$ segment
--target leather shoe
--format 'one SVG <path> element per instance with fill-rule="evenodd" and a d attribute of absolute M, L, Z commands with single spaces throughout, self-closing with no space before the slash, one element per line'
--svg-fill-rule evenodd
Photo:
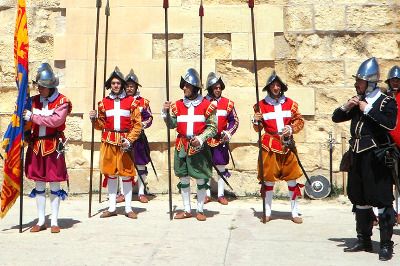
<path fill-rule="evenodd" d="M 139 198 L 139 202 L 144 203 L 148 203 L 148 198 L 144 195 L 140 195 Z"/>
<path fill-rule="evenodd" d="M 137 219 L 137 214 L 135 212 L 131 211 L 127 213 L 125 213 L 125 216 L 131 219 Z"/>
<path fill-rule="evenodd" d="M 51 233 L 59 233 L 60 231 L 60 227 L 58 226 L 51 226 Z"/>
<path fill-rule="evenodd" d="M 218 202 L 223 205 L 228 205 L 228 200 L 223 196 L 219 197 L 218 198 Z"/>
<path fill-rule="evenodd" d="M 294 217 L 290 220 L 293 220 L 291 221 L 297 224 L 302 224 L 303 222 L 302 218 L 300 217 Z"/>
<path fill-rule="evenodd" d="M 117 212 L 115 211 L 111 212 L 107 210 L 108 211 L 104 211 L 101 215 L 100 218 L 108 218 L 113 216 L 117 216 Z"/>
<path fill-rule="evenodd" d="M 392 258 L 393 250 L 393 242 L 392 242 L 385 244 L 381 245 L 381 247 L 379 253 L 379 260 L 384 261 L 390 260 Z"/>
<path fill-rule="evenodd" d="M 47 229 L 45 224 L 44 224 L 40 226 L 38 225 L 34 225 L 30 230 L 31 233 L 34 233 L 42 231 Z"/>
<path fill-rule="evenodd" d="M 206 221 L 206 215 L 205 217 L 204 213 L 198 212 L 196 215 L 196 219 L 199 221 Z"/>
<path fill-rule="evenodd" d="M 344 251 L 345 252 L 357 252 L 361 251 L 372 252 L 372 244 L 371 240 L 364 240 L 358 239 L 356 243 L 353 246 L 345 248 Z"/>
<path fill-rule="evenodd" d="M 174 217 L 174 219 L 182 219 L 191 218 L 192 216 L 192 214 L 190 213 L 181 211 L 181 212 L 176 213 Z"/>

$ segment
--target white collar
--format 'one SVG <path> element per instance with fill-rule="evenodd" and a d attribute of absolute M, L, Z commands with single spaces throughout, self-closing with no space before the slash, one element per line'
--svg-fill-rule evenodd
<path fill-rule="evenodd" d="M 53 102 L 59 95 L 58 89 L 56 88 L 55 87 L 54 93 L 49 97 L 44 97 L 40 96 L 40 102 L 43 103 L 44 101 Z"/>
<path fill-rule="evenodd" d="M 373 104 L 381 95 L 382 94 L 379 88 L 377 86 L 377 88 L 370 92 L 366 93 L 365 99 L 368 104 Z"/>
<path fill-rule="evenodd" d="M 282 104 L 286 101 L 286 97 L 284 95 L 277 99 L 274 99 L 268 95 L 264 98 L 264 99 L 266 103 L 270 104 L 271 105 L 275 105 Z"/>
<path fill-rule="evenodd" d="M 203 98 L 203 96 L 199 94 L 195 99 L 191 100 L 185 97 L 184 99 L 183 97 L 183 102 L 186 107 L 188 108 L 192 106 L 196 107 L 197 106 L 202 102 Z"/>
<path fill-rule="evenodd" d="M 126 93 L 125 91 L 121 91 L 123 92 L 117 95 L 115 94 L 111 91 L 109 95 L 109 99 L 110 98 L 114 100 L 117 98 L 122 99 L 126 97 Z"/>
<path fill-rule="evenodd" d="M 135 99 L 140 98 L 140 92 L 141 91 L 137 90 L 135 95 L 134 96 Z"/>
<path fill-rule="evenodd" d="M 222 96 L 218 97 L 220 98 L 215 98 L 211 96 L 208 94 L 207 94 L 205 98 L 210 101 L 214 101 L 219 102 L 221 100 Z"/>

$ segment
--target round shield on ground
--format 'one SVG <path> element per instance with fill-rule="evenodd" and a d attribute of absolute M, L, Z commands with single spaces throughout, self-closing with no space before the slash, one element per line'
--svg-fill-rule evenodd
<path fill-rule="evenodd" d="M 312 199 L 321 199 L 325 198 L 330 194 L 331 190 L 331 188 L 329 180 L 325 177 L 321 175 L 316 175 L 318 176 L 312 176 L 310 177 L 311 185 L 307 182 L 305 184 L 305 194 Z"/>

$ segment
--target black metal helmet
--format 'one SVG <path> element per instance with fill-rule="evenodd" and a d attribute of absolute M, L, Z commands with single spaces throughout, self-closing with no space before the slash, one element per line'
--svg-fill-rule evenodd
<path fill-rule="evenodd" d="M 133 69 L 131 69 L 129 73 L 125 78 L 126 83 L 131 82 L 135 83 L 137 86 L 142 87 L 140 83 L 139 85 L 139 81 L 137 75 L 135 74 Z"/>
<path fill-rule="evenodd" d="M 110 89 L 111 87 L 111 82 L 113 78 L 115 78 L 119 79 L 121 83 L 121 87 L 124 89 L 126 85 L 126 80 L 125 82 L 124 76 L 117 66 L 116 66 L 114 70 L 110 75 L 108 79 L 106 80 L 105 85 L 106 89 Z"/>
<path fill-rule="evenodd" d="M 288 90 L 288 88 L 287 86 L 280 78 L 276 73 L 277 72 L 273 71 L 269 78 L 268 77 L 267 82 L 265 86 L 262 90 L 263 91 L 269 91 L 269 88 L 272 83 L 276 80 L 277 81 L 281 84 L 281 90 L 282 94 Z"/>

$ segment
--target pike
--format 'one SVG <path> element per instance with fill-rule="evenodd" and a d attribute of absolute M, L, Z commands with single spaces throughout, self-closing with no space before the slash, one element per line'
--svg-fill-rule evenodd
<path fill-rule="evenodd" d="M 201 0 L 200 6 L 199 8 L 200 26 L 200 79 L 201 85 L 203 85 L 202 81 L 203 65 L 203 20 L 204 14 L 203 1 Z M 200 94 L 202 94 L 202 87 L 200 90 Z"/>
<path fill-rule="evenodd" d="M 105 46 L 104 65 L 103 79 L 105 82 L 106 78 L 107 64 L 108 44 L 108 24 L 109 20 L 110 12 L 109 0 L 107 0 L 105 11 L 106 20 L 105 37 Z M 102 189 L 102 174 L 100 171 L 99 176 L 99 203 L 101 203 Z M 105 96 L 105 86 L 103 86 L 103 99 Z"/>
<path fill-rule="evenodd" d="M 260 112 L 259 101 L 258 77 L 257 68 L 256 42 L 255 36 L 255 32 L 254 9 L 254 0 L 248 0 L 248 5 L 251 10 L 252 37 L 254 59 L 253 60 L 255 77 L 256 99 L 256 108 L 258 112 Z M 264 179 L 264 172 L 262 158 L 262 148 L 261 125 L 259 121 L 258 124 L 258 149 L 259 147 L 258 161 L 261 177 L 261 193 L 263 208 L 263 214 L 262 221 L 265 225 L 266 221 L 265 195 L 266 187 Z"/>
<path fill-rule="evenodd" d="M 312 184 L 310 179 L 303 166 L 299 158 L 296 146 L 295 147 L 295 142 L 293 138 L 293 136 L 286 138 L 284 138 L 283 142 L 284 146 L 288 148 L 295 156 L 300 167 L 306 179 L 308 184 L 310 185 Z M 313 189 L 312 185 L 311 188 Z"/>
<path fill-rule="evenodd" d="M 174 219 L 173 218 L 172 207 L 172 184 L 171 169 L 171 165 L 170 136 L 170 124 L 169 126 L 170 118 L 170 112 L 168 109 L 167 114 L 167 140 L 168 144 L 167 148 L 168 154 L 168 169 L 169 201 L 169 212 L 170 220 Z M 168 54 L 169 56 L 168 49 L 168 12 L 169 4 L 168 0 L 163 0 L 163 6 L 165 13 L 165 49 L 166 59 L 166 98 L 169 103 L 169 59 Z"/>
<path fill-rule="evenodd" d="M 95 110 L 96 106 L 96 89 L 97 83 L 96 85 L 97 77 L 97 64 L 98 48 L 99 26 L 100 11 L 101 5 L 102 5 L 101 0 L 97 0 L 96 3 L 97 12 L 96 23 L 95 49 L 94 75 L 93 93 L 92 104 L 92 110 Z M 89 208 L 88 215 L 89 219 L 91 217 L 92 201 L 92 195 L 93 175 L 93 171 L 94 149 L 94 125 L 92 122 L 91 139 L 91 147 L 90 168 L 89 189 Z"/>

